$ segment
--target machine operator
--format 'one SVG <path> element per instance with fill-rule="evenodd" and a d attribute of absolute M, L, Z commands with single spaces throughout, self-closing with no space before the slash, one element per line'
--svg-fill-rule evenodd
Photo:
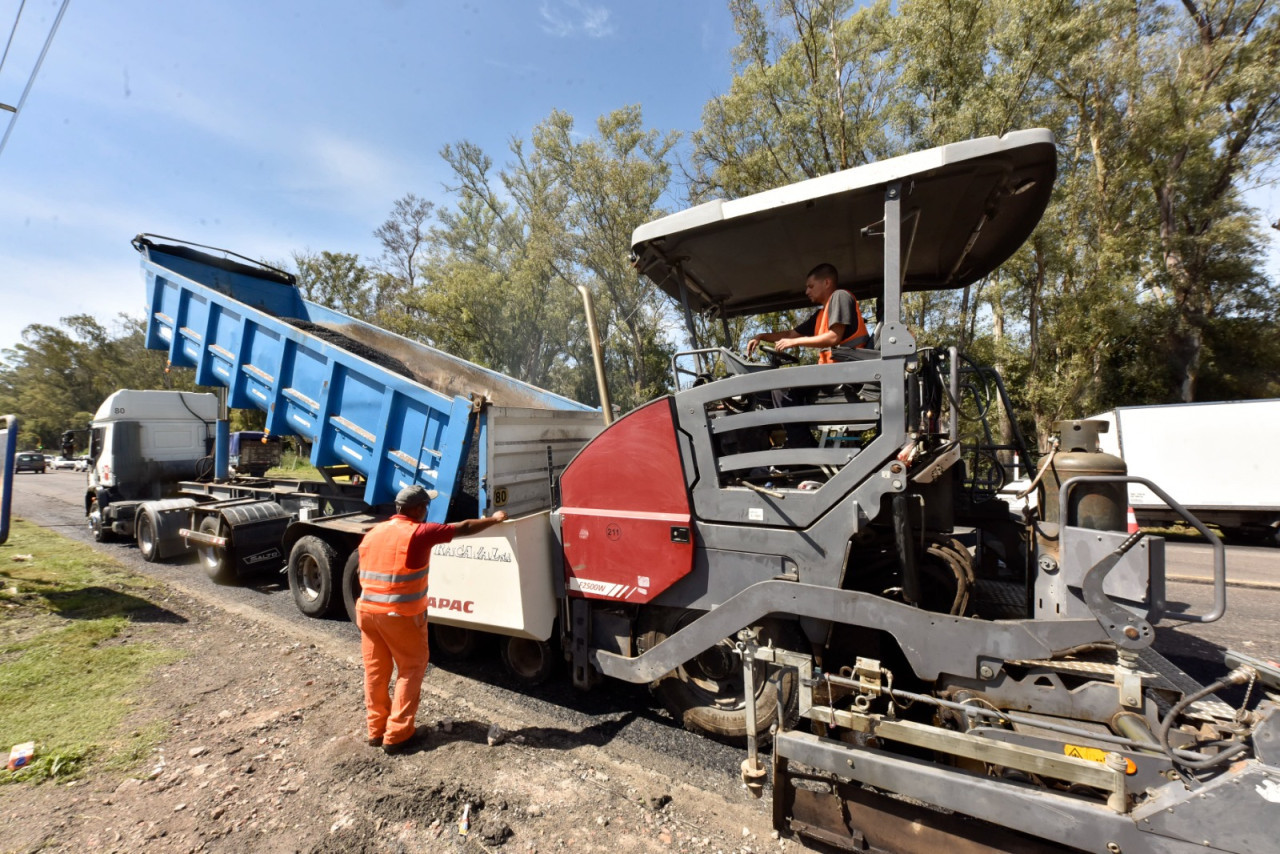
<path fill-rule="evenodd" d="M 747 355 L 751 356 L 761 342 L 773 343 L 776 350 L 783 352 L 793 348 L 811 348 L 819 350 L 819 364 L 852 360 L 851 351 L 865 347 L 870 339 L 856 299 L 849 292 L 838 288 L 838 271 L 831 263 L 822 263 L 813 268 L 806 277 L 805 292 L 811 301 L 821 307 L 813 315 L 794 329 L 756 334 L 747 342 Z"/>

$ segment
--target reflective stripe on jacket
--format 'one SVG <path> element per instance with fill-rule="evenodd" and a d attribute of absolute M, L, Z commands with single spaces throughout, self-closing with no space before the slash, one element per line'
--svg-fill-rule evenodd
<path fill-rule="evenodd" d="M 853 302 L 855 316 L 857 320 L 856 327 L 851 334 L 832 346 L 837 347 L 859 348 L 865 347 L 869 340 L 869 334 L 864 320 L 861 315 L 858 300 L 850 295 Z M 828 309 L 831 301 L 835 296 L 834 292 L 819 312 L 816 323 L 815 334 L 820 336 L 830 330 L 828 322 Z M 819 353 L 818 364 L 834 364 L 833 348 L 824 348 Z"/>
<path fill-rule="evenodd" d="M 376 526 L 365 535 L 359 548 L 359 578 L 362 586 L 361 599 L 363 609 L 379 613 L 395 613 L 405 616 L 413 616 L 427 611 L 428 566 L 410 567 L 406 565 L 411 540 L 419 526 L 418 522 L 403 516 L 394 516 L 387 521 Z"/>

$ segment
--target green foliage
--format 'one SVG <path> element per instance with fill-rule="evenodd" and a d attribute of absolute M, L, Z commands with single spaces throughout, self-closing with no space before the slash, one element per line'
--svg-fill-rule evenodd
<path fill-rule="evenodd" d="M 308 250 L 293 253 L 292 257 L 297 271 L 297 285 L 304 298 L 360 319 L 368 319 L 373 315 L 375 299 L 370 286 L 372 275 L 356 254 L 326 251 L 315 253 Z"/>
<path fill-rule="evenodd" d="M 1274 287 L 1264 274 L 1258 219 L 1240 200 L 1248 181 L 1267 175 L 1280 123 L 1280 15 L 1273 5 L 1222 1 L 1138 4 L 1107 0 L 910 0 L 859 6 L 838 0 L 731 0 L 739 41 L 731 90 L 708 103 L 693 141 L 691 193 L 695 199 L 745 194 L 930 146 L 1037 125 L 1053 129 L 1059 145 L 1059 173 L 1049 210 L 1030 241 L 994 275 L 959 292 L 908 294 L 902 312 L 922 344 L 954 343 L 990 358 L 1010 377 L 1010 387 L 1042 433 L 1052 421 L 1127 403 L 1274 395 L 1279 381 Z"/>
<path fill-rule="evenodd" d="M 598 119 L 593 136 L 583 137 L 568 114 L 556 111 L 535 128 L 531 141 L 513 140 L 508 163 L 497 170 L 490 155 L 468 141 L 446 146 L 442 154 L 452 171 L 452 207 L 440 210 L 425 244 L 404 237 L 421 231 L 429 206 L 401 201 L 379 234 L 404 286 L 396 294 L 399 309 L 379 317 L 390 329 L 424 340 L 447 352 L 579 400 L 599 403 L 581 289 L 592 293 L 614 404 L 626 410 L 664 390 L 668 351 L 668 300 L 636 275 L 624 257 L 632 229 L 661 212 L 657 205 L 671 178 L 667 160 L 676 137 L 645 129 L 639 107 L 628 107 Z"/>
<path fill-rule="evenodd" d="M 1135 4 L 1124 0 L 728 0 L 738 38 L 728 90 L 708 101 L 683 161 L 685 202 L 737 197 L 927 147 L 1029 127 L 1049 127 L 1058 141 L 1058 172 L 1049 208 L 1031 239 L 994 274 L 959 291 L 908 294 L 902 312 L 921 345 L 958 345 L 995 362 L 1041 433 L 1055 420 L 1129 403 L 1276 395 L 1280 383 L 1274 271 L 1266 271 L 1260 220 L 1242 199 L 1248 185 L 1274 178 L 1274 154 L 1280 135 L 1280 15 L 1275 4 L 1208 0 Z M 579 401 L 599 402 L 580 290 L 593 295 L 614 404 L 626 410 L 667 389 L 669 353 L 687 345 L 678 308 L 630 268 L 625 257 L 633 228 L 660 215 L 672 195 L 671 166 L 677 137 L 645 126 L 639 105 L 602 115 L 589 130 L 555 110 L 526 139 L 514 138 L 503 164 L 465 140 L 445 147 L 449 197 L 438 206 L 407 192 L 373 233 L 383 250 L 373 262 L 342 252 L 296 252 L 299 286 L 307 298 Z M 181 373 L 164 374 L 163 354 L 143 351 L 138 320 L 109 336 L 91 317 L 66 318 L 61 328 L 33 326 L 0 366 L 0 409 L 24 415 L 24 441 L 46 446 L 116 388 L 190 387 Z M 793 317 L 695 319 L 697 344 L 736 348 L 750 330 L 795 325 Z M 249 412 L 236 423 L 251 428 L 261 416 Z"/>
<path fill-rule="evenodd" d="M 60 435 L 67 429 L 83 429 L 106 397 L 119 388 L 195 390 L 189 370 L 167 369 L 165 352 L 144 349 L 144 322 L 121 314 L 110 331 L 88 314 L 63 318 L 59 327 L 35 324 L 24 329 L 22 343 L 0 354 L 0 412 L 17 414 L 21 420 L 24 447 L 60 448 Z"/>

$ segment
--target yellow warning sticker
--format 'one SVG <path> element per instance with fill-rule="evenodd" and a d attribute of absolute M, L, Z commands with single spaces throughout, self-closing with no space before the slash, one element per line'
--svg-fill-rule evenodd
<path fill-rule="evenodd" d="M 1103 750 L 1094 748 L 1067 744 L 1063 746 L 1063 751 L 1066 756 L 1083 759 L 1104 764 L 1107 752 Z M 1126 775 L 1132 775 L 1136 773 L 1136 764 L 1126 757 Z"/>

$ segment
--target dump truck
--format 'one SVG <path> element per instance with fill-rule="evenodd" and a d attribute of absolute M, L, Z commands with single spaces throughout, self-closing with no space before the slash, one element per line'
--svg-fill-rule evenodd
<path fill-rule="evenodd" d="M 597 429 L 558 467 L 550 449 L 535 472 L 542 504 L 514 513 L 503 479 L 481 466 L 475 501 L 485 512 L 505 506 L 514 518 L 479 537 L 459 540 L 433 551 L 430 619 L 467 635 L 485 631 L 505 638 L 503 658 L 533 682 L 564 660 L 573 685 L 588 691 L 612 678 L 648 685 L 683 726 L 745 743 L 742 782 L 756 796 L 770 783 L 778 832 L 817 845 L 872 852 L 964 851 L 1251 852 L 1272 848 L 1280 795 L 1280 667 L 1224 650 L 1222 676 L 1202 686 L 1152 649 L 1157 623 L 1217 621 L 1226 611 L 1225 549 L 1213 540 L 1213 605 L 1199 614 L 1166 600 L 1163 540 L 1126 531 L 1127 487 L 1140 482 L 1199 530 L 1207 528 L 1163 490 L 1099 449 L 1097 421 L 1061 421 L 1054 465 L 1040 468 L 1038 509 L 1014 514 L 998 494 L 992 424 L 973 425 L 1009 405 L 1000 379 L 950 346 L 921 347 L 903 317 L 904 294 L 968 287 L 994 271 L 1026 241 L 1049 203 L 1057 166 L 1051 132 L 1032 130 L 945 145 L 734 200 L 708 202 L 640 226 L 631 238 L 634 267 L 682 307 L 692 347 L 672 359 L 671 392 Z M 138 241 L 150 290 L 147 345 L 168 350 L 172 364 L 197 368 L 197 382 L 227 385 L 231 405 L 263 408 L 271 433 L 296 432 L 312 441 L 314 464 L 364 467 L 363 509 L 282 521 L 291 581 L 307 559 L 341 575 L 344 597 L 358 596 L 356 542 L 400 483 L 440 489 L 439 519 L 467 437 L 498 429 L 467 418 L 432 423 L 402 380 L 351 354 L 348 344 L 306 338 L 289 318 L 368 333 L 363 342 L 392 355 L 410 343 L 302 302 L 288 278 L 145 239 Z M 752 360 L 732 347 L 728 319 L 805 308 L 800 278 L 820 261 L 836 265 L 840 285 L 874 310 L 872 342 L 851 361 L 799 365 L 785 353 Z M 481 376 L 460 376 L 452 406 L 497 412 Z M 196 541 L 211 549 L 233 548 L 240 528 L 221 523 Z M 721 322 L 719 346 L 700 341 L 698 317 Z M 226 490 L 222 467 L 189 492 Z M 1239 684 L 1248 687 L 1235 709 L 1217 695 Z M 505 610 L 524 615 L 519 626 L 494 616 Z M 550 413 L 582 412 L 555 400 Z"/>
<path fill-rule="evenodd" d="M 1204 522 L 1218 526 L 1225 534 L 1268 541 L 1280 546 L 1280 463 L 1270 454 L 1249 451 L 1256 435 L 1280 435 L 1280 399 L 1249 400 L 1121 407 L 1089 417 L 1109 424 L 1099 441 L 1104 452 L 1124 458 L 1129 472 L 1155 481 Z M 1158 527 L 1178 523 L 1178 516 L 1140 484 L 1129 484 L 1129 502 L 1140 526 Z"/>
<path fill-rule="evenodd" d="M 395 493 L 414 483 L 434 493 L 428 520 L 444 522 L 476 515 L 482 502 L 531 519 L 507 529 L 512 547 L 527 550 L 541 539 L 551 560 L 545 518 L 551 506 L 552 484 L 572 455 L 603 427 L 600 411 L 304 300 L 290 275 L 227 252 L 207 252 L 181 242 L 141 234 L 133 243 L 141 257 L 149 298 L 147 346 L 167 350 L 169 366 L 192 368 L 197 385 L 222 389 L 221 395 L 121 390 L 104 402 L 94 422 L 86 513 L 95 540 L 132 539 L 146 561 L 166 560 L 193 551 L 211 580 L 226 584 L 284 569 L 299 610 L 312 617 L 339 614 L 355 601 L 344 593 L 343 574 L 356 577 L 352 557 L 365 531 L 390 514 Z M 257 408 L 267 413 L 257 443 L 292 434 L 310 446 L 310 459 L 323 481 L 260 477 L 263 459 L 245 460 L 252 438 L 232 443 L 227 410 Z M 466 618 L 521 636 L 550 633 L 550 625 L 529 627 L 534 616 L 491 597 L 492 607 L 466 606 Z M 439 624 L 448 624 L 451 607 L 446 607 Z M 243 473 L 231 473 L 233 457 Z"/>

